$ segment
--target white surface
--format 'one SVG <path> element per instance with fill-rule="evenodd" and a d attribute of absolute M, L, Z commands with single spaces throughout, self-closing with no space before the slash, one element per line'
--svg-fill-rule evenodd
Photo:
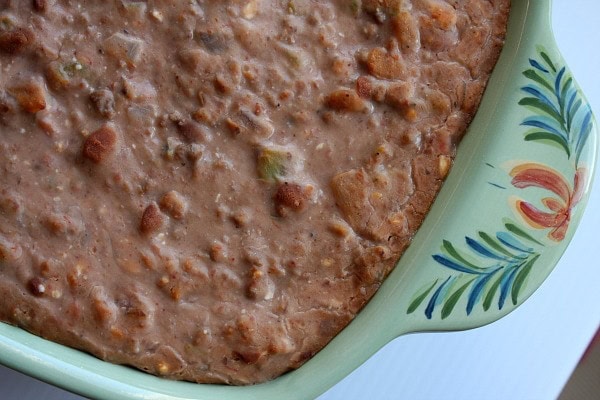
<path fill-rule="evenodd" d="M 541 288 L 522 306 L 505 318 L 489 326 L 468 332 L 404 336 L 389 344 L 360 368 L 320 398 L 320 400 L 337 400 L 372 399 L 383 400 L 458 399 L 462 400 L 553 399 L 557 397 L 600 322 L 600 263 L 592 255 L 600 244 L 600 174 L 598 174 L 587 211 L 574 239 L 558 266 Z M 600 118 L 600 85 L 597 80 L 600 63 L 600 0 L 554 0 L 554 28 L 559 45 L 572 71 L 591 103 L 596 116 Z M 28 400 L 72 400 L 80 398 L 5 368 L 0 367 L 0 398 Z"/>

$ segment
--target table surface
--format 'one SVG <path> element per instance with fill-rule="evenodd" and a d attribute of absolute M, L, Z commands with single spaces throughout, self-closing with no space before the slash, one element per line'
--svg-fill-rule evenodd
<path fill-rule="evenodd" d="M 598 174 L 584 218 L 569 248 L 552 274 L 537 292 L 520 307 L 508 316 L 486 327 L 464 332 L 409 335 L 401 337 L 390 343 L 344 380 L 318 399 L 325 400 L 374 398 L 379 400 L 416 399 L 482 399 L 486 400 L 514 398 L 521 399 L 554 399 L 558 396 L 600 323 L 600 267 L 597 261 L 592 261 L 592 251 L 600 243 L 594 229 L 600 225 L 600 174 Z M 596 116 L 600 116 L 600 84 L 596 81 L 600 67 L 600 28 L 600 0 L 555 0 L 553 23 L 557 41 L 574 75 L 588 97 Z M 0 397 L 10 399 L 78 400 L 82 398 L 0 366 Z"/>

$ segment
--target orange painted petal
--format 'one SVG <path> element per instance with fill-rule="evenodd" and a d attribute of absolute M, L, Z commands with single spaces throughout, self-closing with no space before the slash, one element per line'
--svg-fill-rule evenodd
<path fill-rule="evenodd" d="M 559 172 L 540 164 L 528 163 L 515 167 L 510 174 L 513 178 L 512 182 L 513 186 L 520 188 L 535 187 L 544 188 L 553 192 L 563 199 L 566 204 L 569 201 L 571 196 L 571 191 L 569 185 Z"/>
<path fill-rule="evenodd" d="M 555 213 L 547 213 L 541 211 L 529 203 L 519 200 L 516 205 L 519 212 L 532 227 L 540 229 L 545 228 L 554 228 L 559 226 L 564 220 L 566 216 Z"/>
<path fill-rule="evenodd" d="M 557 227 L 550 232 L 548 236 L 551 239 L 558 242 L 562 241 L 565 237 L 568 230 L 570 220 L 568 219 L 570 218 L 565 218 L 565 220 Z"/>
<path fill-rule="evenodd" d="M 577 169 L 574 179 L 574 187 L 573 194 L 571 202 L 571 207 L 573 207 L 579 203 L 584 195 L 586 182 L 587 181 L 588 173 L 587 168 L 581 167 Z"/>
<path fill-rule="evenodd" d="M 547 197 L 547 198 L 542 199 L 542 203 L 549 209 L 556 213 L 559 213 L 564 212 L 567 207 L 567 206 L 564 202 L 559 201 L 555 198 L 551 197 Z"/>

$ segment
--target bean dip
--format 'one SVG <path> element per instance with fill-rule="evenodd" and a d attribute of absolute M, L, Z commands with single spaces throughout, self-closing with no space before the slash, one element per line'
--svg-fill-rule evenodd
<path fill-rule="evenodd" d="M 86 351 L 109 362 L 130 365 L 167 378 L 209 383 L 248 384 L 266 381 L 303 364 L 347 325 L 377 290 L 421 224 L 451 166 L 456 146 L 473 116 L 503 44 L 510 0 L 109 0 L 0 0 L 0 298 L 0 319 L 48 339 Z"/>

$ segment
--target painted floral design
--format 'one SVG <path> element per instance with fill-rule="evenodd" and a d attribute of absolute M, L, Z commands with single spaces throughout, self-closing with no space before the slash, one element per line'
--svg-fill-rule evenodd
<path fill-rule="evenodd" d="M 539 59 L 529 59 L 531 68 L 522 73 L 530 83 L 520 89 L 526 96 L 519 101 L 519 105 L 529 108 L 534 114 L 523 121 L 521 125 L 530 128 L 525 135 L 525 141 L 537 141 L 552 145 L 558 146 L 574 164 L 575 168 L 579 165 L 582 152 L 592 131 L 593 121 L 591 108 L 585 101 L 576 87 L 573 78 L 564 66 L 560 68 L 554 64 L 544 50 L 540 48 Z"/>
<path fill-rule="evenodd" d="M 521 291 L 527 278 L 540 255 L 539 250 L 543 245 L 511 221 L 506 219 L 504 229 L 492 236 L 482 231 L 478 232 L 476 237 L 465 237 L 466 251 L 461 251 L 449 241 L 444 241 L 438 254 L 433 255 L 434 260 L 454 273 L 444 278 L 440 278 L 415 295 L 408 309 L 409 314 L 415 311 L 428 298 L 427 305 L 424 311 L 427 318 L 431 319 L 436 308 L 442 304 L 441 316 L 443 320 L 451 314 L 461 297 L 466 293 L 467 298 L 466 313 L 470 315 L 477 303 L 481 303 L 486 312 L 492 305 L 497 294 L 496 302 L 498 309 L 502 309 L 509 298 L 516 305 Z"/>
<path fill-rule="evenodd" d="M 556 147 L 565 156 L 571 166 L 571 174 L 569 178 L 557 170 L 538 162 L 531 161 L 518 164 L 509 171 L 512 186 L 521 194 L 531 196 L 527 200 L 513 195 L 509 200 L 514 211 L 526 226 L 522 226 L 508 219 L 504 219 L 504 229 L 491 235 L 480 230 L 475 237 L 466 236 L 464 245 L 460 248 L 449 241 L 443 241 L 440 252 L 431 257 L 450 273 L 426 285 L 414 295 L 407 310 L 408 315 L 422 308 L 427 319 L 432 319 L 438 309 L 442 320 L 450 316 L 462 298 L 466 298 L 465 312 L 469 316 L 477 305 L 481 305 L 483 311 L 488 311 L 494 303 L 500 311 L 509 302 L 516 306 L 523 288 L 545 245 L 526 231 L 531 229 L 546 230 L 549 243 L 557 243 L 563 241 L 567 235 L 573 211 L 582 200 L 589 177 L 588 170 L 582 163 L 581 156 L 594 126 L 591 109 L 579 92 L 570 73 L 564 66 L 558 66 L 540 47 L 537 58 L 529 59 L 529 68 L 522 73 L 529 82 L 520 89 L 524 95 L 518 103 L 532 112 L 520 125 L 528 129 L 523 140 Z M 530 198 L 540 190 L 547 191 L 547 196 L 540 198 Z M 506 188 L 492 183 L 496 188 Z M 526 190 L 532 188 L 539 189 L 535 191 Z"/>
<path fill-rule="evenodd" d="M 519 199 L 515 200 L 514 205 L 516 210 L 529 226 L 538 229 L 551 228 L 548 238 L 559 243 L 565 238 L 569 225 L 573 208 L 581 201 L 584 191 L 584 183 L 586 179 L 586 168 L 580 167 L 576 172 L 574 178 L 573 189 L 560 173 L 553 169 L 544 165 L 536 163 L 526 163 L 515 167 L 510 173 L 513 186 L 520 189 L 531 187 L 543 188 L 553 193 L 558 197 L 546 197 L 540 200 L 548 211 L 541 210 L 527 201 Z"/>
<path fill-rule="evenodd" d="M 547 211 L 541 210 L 528 202 L 518 198 L 513 204 L 517 212 L 530 227 L 537 229 L 549 229 L 548 238 L 556 242 L 564 241 L 569 225 L 572 211 L 582 198 L 587 177 L 587 168 L 580 166 L 580 157 L 592 131 L 593 121 L 591 109 L 581 96 L 574 83 L 573 78 L 564 66 L 559 68 L 550 58 L 543 49 L 539 49 L 539 59 L 529 59 L 530 67 L 523 74 L 530 82 L 520 90 L 526 95 L 519 101 L 519 105 L 529 108 L 535 113 L 520 124 L 530 129 L 525 133 L 525 140 L 558 146 L 571 162 L 573 170 L 572 187 L 561 173 L 547 166 L 537 163 L 526 163 L 516 167 L 510 172 L 513 186 L 519 189 L 534 187 L 547 189 L 559 197 L 546 197 L 541 200 Z"/>

